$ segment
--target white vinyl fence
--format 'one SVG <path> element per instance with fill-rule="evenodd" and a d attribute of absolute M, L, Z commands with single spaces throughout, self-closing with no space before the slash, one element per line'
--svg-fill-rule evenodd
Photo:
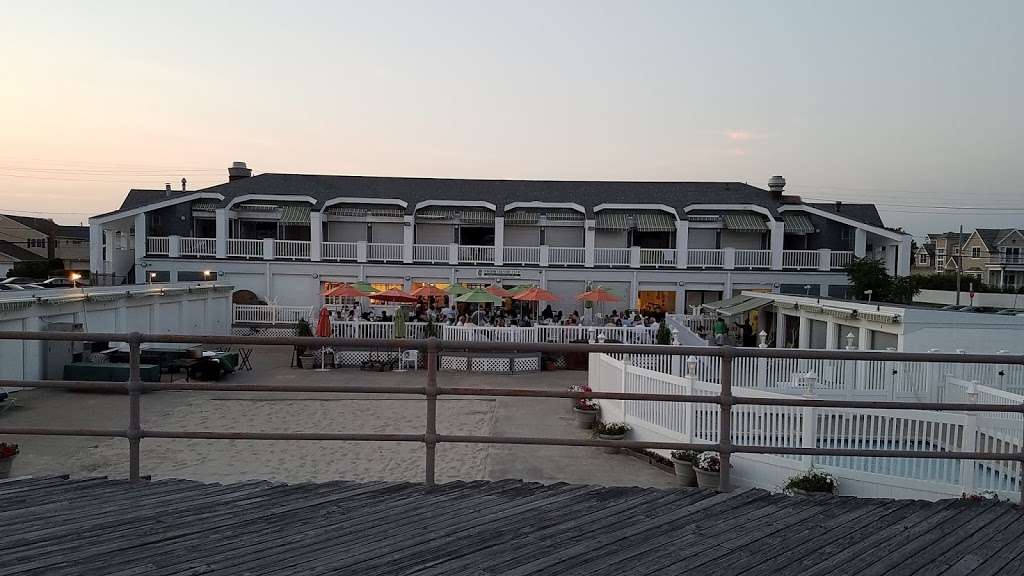
<path fill-rule="evenodd" d="M 1016 452 L 1022 439 L 1020 415 L 995 416 L 908 410 L 880 410 L 738 405 L 732 409 L 732 443 L 745 445 L 768 446 L 955 451 L 991 450 L 997 452 Z M 813 466 L 831 472 L 839 478 L 841 494 L 858 496 L 942 499 L 990 490 L 1005 498 L 1017 499 L 1020 473 L 1016 463 L 919 459 L 743 454 L 733 454 L 734 476 L 739 484 L 778 490 L 790 476 Z M 633 438 L 640 440 L 717 443 L 719 406 L 714 404 L 600 400 L 603 421 L 624 421 L 633 427 Z M 588 381 L 593 390 L 604 392 L 673 393 L 715 396 L 721 392 L 718 384 L 695 378 L 678 376 L 631 365 L 604 354 L 591 354 Z M 734 396 L 778 398 L 783 394 L 734 386 Z M 1024 402 L 1024 397 L 1008 396 L 1000 391 L 982 390 L 1007 402 Z"/>
<path fill-rule="evenodd" d="M 314 313 L 314 307 L 310 306 L 245 305 L 234 304 L 233 309 L 233 322 L 251 324 L 292 324 L 302 320 L 310 321 Z"/>

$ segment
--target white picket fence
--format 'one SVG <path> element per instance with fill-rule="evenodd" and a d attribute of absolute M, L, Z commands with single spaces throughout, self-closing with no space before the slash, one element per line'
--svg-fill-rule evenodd
<path fill-rule="evenodd" d="M 366 322 L 332 321 L 332 336 L 342 338 L 381 339 L 391 339 L 396 337 L 394 322 Z M 406 322 L 404 338 L 415 339 L 421 339 L 426 337 L 426 323 L 420 322 Z"/>
<path fill-rule="evenodd" d="M 292 324 L 302 320 L 310 321 L 313 316 L 315 307 L 309 306 L 248 305 L 247 305 L 234 304 L 233 309 L 233 323 L 262 324 Z"/>
<path fill-rule="evenodd" d="M 835 448 L 1015 452 L 1021 444 L 1021 422 L 1018 414 L 1007 418 L 991 418 L 970 414 L 907 410 L 882 410 L 736 405 L 732 411 L 731 442 L 742 445 Z M 777 490 L 789 476 L 813 466 L 833 473 L 840 481 L 840 494 L 861 496 L 942 499 L 991 489 L 1003 498 L 1017 499 L 1020 473 L 1015 463 L 906 458 L 806 456 L 790 455 L 734 454 L 732 458 L 736 483 Z M 643 440 L 717 443 L 719 430 L 719 405 L 714 404 L 600 400 L 603 421 L 623 421 L 633 427 L 633 439 Z M 715 396 L 721 392 L 718 384 L 697 378 L 677 376 L 636 366 L 604 354 L 591 354 L 588 381 L 594 391 L 687 394 Z M 733 386 L 735 396 L 771 398 L 785 397 L 779 393 Z M 984 391 L 1008 402 L 1024 401 L 1024 397 L 1011 397 L 997 391 Z"/>

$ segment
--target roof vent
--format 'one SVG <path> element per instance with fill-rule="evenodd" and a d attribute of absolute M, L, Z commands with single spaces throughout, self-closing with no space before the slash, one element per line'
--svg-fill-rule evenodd
<path fill-rule="evenodd" d="M 837 200 L 836 202 L 835 200 L 835 208 L 836 212 L 841 212 L 842 208 L 842 202 Z"/>
<path fill-rule="evenodd" d="M 236 161 L 228 168 L 229 182 L 244 178 L 251 177 L 252 173 L 252 170 L 247 168 L 246 163 L 241 161 Z"/>
<path fill-rule="evenodd" d="M 777 176 L 773 176 L 769 179 L 768 186 L 769 190 L 776 194 L 782 194 L 784 190 L 786 183 L 784 177 L 780 175 L 775 175 Z"/>
<path fill-rule="evenodd" d="M 183 177 L 181 180 L 181 186 L 182 192 L 185 192 L 186 190 L 187 182 L 186 178 Z"/>

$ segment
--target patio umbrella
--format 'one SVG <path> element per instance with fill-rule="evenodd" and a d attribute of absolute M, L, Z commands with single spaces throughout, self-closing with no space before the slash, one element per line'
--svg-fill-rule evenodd
<path fill-rule="evenodd" d="M 459 284 L 451 284 L 446 290 L 446 294 L 453 296 L 459 296 L 471 290 Z"/>
<path fill-rule="evenodd" d="M 486 287 L 486 291 L 500 298 L 507 298 L 512 297 L 513 293 L 496 284 Z"/>
<path fill-rule="evenodd" d="M 599 302 L 617 302 L 621 301 L 621 298 L 601 287 L 598 287 L 577 295 L 576 299 L 580 301 Z"/>
<path fill-rule="evenodd" d="M 416 297 L 397 289 L 392 289 L 381 292 L 374 293 L 369 295 L 369 299 L 388 302 L 413 303 L 418 300 Z"/>
<path fill-rule="evenodd" d="M 533 286 L 514 295 L 513 300 L 521 301 L 538 302 L 543 301 L 550 302 L 560 300 L 557 296 L 547 290 Z"/>
<path fill-rule="evenodd" d="M 530 289 L 536 287 L 533 285 L 525 284 L 516 286 L 510 290 L 513 296 L 520 294 Z"/>
<path fill-rule="evenodd" d="M 328 297 L 338 297 L 359 298 L 368 296 L 369 294 L 360 290 L 349 284 L 341 284 L 330 289 L 323 293 L 323 296 Z"/>
<path fill-rule="evenodd" d="M 370 284 L 364 281 L 352 283 L 352 286 L 361 291 L 369 294 L 378 292 L 378 289 L 375 288 Z"/>
<path fill-rule="evenodd" d="M 331 330 L 330 311 L 325 307 L 321 308 L 316 326 L 315 336 L 323 338 L 331 337 Z M 326 347 L 322 345 L 321 352 L 321 364 L 320 371 L 327 371 L 325 351 L 326 351 Z"/>
<path fill-rule="evenodd" d="M 432 284 L 424 284 L 412 291 L 411 294 L 417 297 L 443 297 L 448 295 L 448 292 Z"/>
<path fill-rule="evenodd" d="M 483 304 L 481 303 L 499 304 L 502 302 L 502 298 L 491 293 L 483 289 L 472 289 L 457 297 L 456 302 Z"/>

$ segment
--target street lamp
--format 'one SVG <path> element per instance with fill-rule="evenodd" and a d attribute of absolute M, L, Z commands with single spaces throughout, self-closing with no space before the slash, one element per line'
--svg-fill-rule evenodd
<path fill-rule="evenodd" d="M 154 282 L 157 275 L 156 272 L 150 272 L 149 275 L 149 283 L 151 284 Z"/>
<path fill-rule="evenodd" d="M 873 291 L 872 289 L 868 289 L 863 292 L 867 297 L 867 302 L 871 302 Z"/>
<path fill-rule="evenodd" d="M 77 273 L 71 273 L 69 277 L 73 284 L 73 288 L 77 288 L 77 281 L 81 279 L 81 274 Z"/>
<path fill-rule="evenodd" d="M 204 270 L 203 273 L 204 280 L 209 280 L 210 277 L 212 272 L 209 270 Z"/>

